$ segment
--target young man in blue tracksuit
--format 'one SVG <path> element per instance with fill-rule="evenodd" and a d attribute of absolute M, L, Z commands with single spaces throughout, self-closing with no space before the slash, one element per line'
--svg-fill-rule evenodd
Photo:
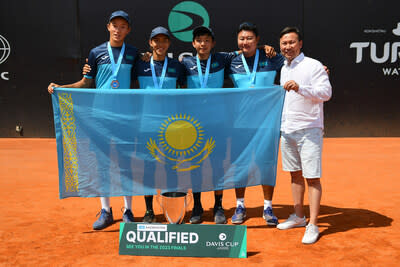
<path fill-rule="evenodd" d="M 136 64 L 133 79 L 138 82 L 137 87 L 141 89 L 173 89 L 179 87 L 183 88 L 186 84 L 186 80 L 181 63 L 174 59 L 168 58 L 167 53 L 169 47 L 171 43 L 169 31 L 163 27 L 157 27 L 152 30 L 149 40 L 149 44 L 152 51 L 151 59 L 146 61 L 139 59 Z M 142 222 L 150 223 L 155 222 L 155 217 L 153 209 L 153 195 L 145 195 L 146 211 Z M 145 166 L 145 172 L 148 174 L 156 169 L 154 163 L 146 161 Z M 149 103 L 145 102 L 143 108 L 146 109 L 154 110 L 158 106 L 154 103 Z M 141 130 L 142 132 L 153 131 L 153 127 L 143 124 Z M 154 187 L 154 180 L 149 180 L 144 181 L 145 186 Z"/>
<path fill-rule="evenodd" d="M 264 53 L 259 53 L 257 46 L 259 41 L 259 37 L 257 28 L 254 24 L 247 22 L 240 24 L 237 34 L 238 46 L 243 52 L 242 54 L 235 57 L 232 61 L 229 70 L 229 75 L 235 86 L 239 88 L 245 88 L 263 86 L 270 86 L 274 84 L 276 74 L 280 72 L 285 60 L 283 56 L 279 54 L 271 58 L 266 57 Z M 274 185 L 262 185 L 264 196 L 264 206 L 263 217 L 268 225 L 278 225 L 278 218 L 273 214 L 272 205 L 272 198 L 274 189 Z M 235 213 L 232 217 L 232 223 L 237 224 L 243 223 L 246 217 L 246 209 L 244 203 L 245 188 L 235 188 L 237 203 Z"/>
<path fill-rule="evenodd" d="M 127 13 L 120 10 L 112 13 L 110 17 L 107 26 L 109 33 L 109 41 L 102 44 L 94 48 L 90 52 L 88 62 L 91 70 L 78 82 L 61 86 L 51 82 L 48 88 L 48 92 L 53 93 L 53 87 L 76 88 L 92 88 L 95 84 L 96 89 L 106 90 L 131 87 L 131 77 L 134 65 L 138 57 L 138 51 L 135 47 L 125 44 L 124 40 L 131 30 L 131 21 Z M 112 210 L 110 206 L 110 201 L 108 197 L 101 197 L 101 207 L 100 216 L 93 225 L 93 230 L 100 230 L 109 226 L 114 223 Z M 123 222 L 133 222 L 134 218 L 131 209 L 132 196 L 124 196 L 124 205 Z M 100 177 L 103 183 L 102 187 L 107 191 L 109 181 L 108 179 Z"/>
<path fill-rule="evenodd" d="M 235 57 L 236 53 L 215 53 L 211 54 L 211 50 L 215 45 L 215 37 L 213 31 L 207 27 L 201 26 L 194 29 L 192 45 L 197 50 L 197 55 L 192 57 L 187 57 L 183 58 L 182 63 L 185 69 L 187 80 L 187 88 L 222 88 L 223 86 L 225 75 L 225 70 L 230 64 L 231 60 Z M 215 223 L 220 224 L 226 223 L 226 220 L 222 206 L 222 200 L 223 190 L 214 191 L 215 202 L 213 211 Z M 203 209 L 201 203 L 201 192 L 193 192 L 194 204 L 190 220 L 190 223 L 195 224 L 202 222 Z"/>

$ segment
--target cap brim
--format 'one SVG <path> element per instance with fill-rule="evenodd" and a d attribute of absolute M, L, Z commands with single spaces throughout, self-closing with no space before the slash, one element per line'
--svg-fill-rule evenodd
<path fill-rule="evenodd" d="M 163 35 L 169 37 L 167 38 L 171 39 L 171 36 L 169 34 L 165 33 L 158 33 L 150 36 L 150 40 L 159 35 Z"/>
<path fill-rule="evenodd" d="M 121 18 L 125 20 L 128 24 L 129 25 L 131 25 L 130 21 L 126 18 L 122 16 L 113 16 L 115 17 L 111 17 L 109 20 L 110 23 L 113 19 L 117 18 Z"/>

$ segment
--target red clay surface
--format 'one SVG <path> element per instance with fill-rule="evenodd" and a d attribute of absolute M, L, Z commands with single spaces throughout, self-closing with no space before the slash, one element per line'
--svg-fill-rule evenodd
<path fill-rule="evenodd" d="M 141 256 L 119 256 L 118 249 L 119 224 L 122 214 L 119 209 L 123 206 L 123 198 L 112 198 L 111 202 L 114 212 L 114 219 L 119 221 L 104 231 L 93 231 L 91 227 L 100 206 L 99 200 L 95 198 L 79 198 L 59 199 L 55 139 L 0 139 L 0 266 L 178 266 L 293 266 L 302 265 L 325 266 L 398 266 L 400 259 L 400 138 L 364 138 L 360 139 L 346 138 L 325 138 L 323 155 L 323 194 L 319 226 L 322 233 L 320 240 L 315 245 L 301 245 L 304 228 L 300 228 L 284 231 L 266 226 L 261 217 L 263 200 L 261 186 L 249 188 L 246 194 L 246 205 L 248 209 L 248 219 L 245 223 L 248 228 L 248 259 L 163 257 Z M 279 162 L 277 182 L 273 204 L 275 213 L 282 221 L 292 212 L 292 202 L 289 174 L 282 171 Z M 235 201 L 233 189 L 224 192 L 223 204 L 228 218 L 233 214 Z M 212 223 L 212 213 L 213 197 L 212 193 L 204 193 L 202 198 L 205 209 L 205 223 Z M 133 211 L 137 220 L 141 221 L 145 208 L 143 197 L 133 197 Z M 158 220 L 165 221 L 159 208 L 156 208 Z"/>

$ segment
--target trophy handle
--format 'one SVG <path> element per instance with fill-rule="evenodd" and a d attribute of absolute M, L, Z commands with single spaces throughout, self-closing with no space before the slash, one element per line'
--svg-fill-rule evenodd
<path fill-rule="evenodd" d="M 157 194 L 155 196 L 156 201 L 161 209 L 161 212 L 164 212 L 164 208 L 162 204 L 161 197 L 161 190 L 159 189 L 157 189 Z"/>
<path fill-rule="evenodd" d="M 171 223 L 169 224 L 173 224 L 175 223 L 171 221 L 173 220 L 169 217 L 168 212 L 169 211 L 165 211 L 165 216 L 167 220 L 167 222 Z"/>
<path fill-rule="evenodd" d="M 191 209 L 191 206 L 193 202 L 193 194 L 191 189 L 189 189 L 186 196 L 185 203 L 185 210 L 187 211 Z"/>

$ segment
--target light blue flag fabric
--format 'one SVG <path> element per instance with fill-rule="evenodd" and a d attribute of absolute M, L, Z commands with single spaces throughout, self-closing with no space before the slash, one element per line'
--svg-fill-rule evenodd
<path fill-rule="evenodd" d="M 274 86 L 265 88 L 181 89 L 141 90 L 105 90 L 57 88 L 52 96 L 59 168 L 59 186 L 60 198 L 73 197 L 121 196 L 137 195 L 155 195 L 158 189 L 163 192 L 192 190 L 198 192 L 259 185 L 275 185 L 280 129 L 281 115 L 285 93 L 282 87 Z"/>

